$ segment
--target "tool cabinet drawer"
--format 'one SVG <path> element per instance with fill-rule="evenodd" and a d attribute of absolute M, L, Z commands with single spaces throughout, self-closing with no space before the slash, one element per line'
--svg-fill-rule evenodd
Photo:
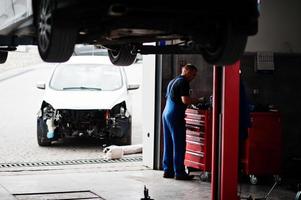
<path fill-rule="evenodd" d="M 197 109 L 187 108 L 185 113 L 188 114 L 190 114 L 201 115 L 205 113 L 205 110 Z"/>
<path fill-rule="evenodd" d="M 186 150 L 189 151 L 199 153 L 204 153 L 205 150 L 204 145 L 204 144 L 191 141 L 187 141 L 186 139 Z"/>
<path fill-rule="evenodd" d="M 186 135 L 198 137 L 204 138 L 205 137 L 204 133 L 205 134 L 204 132 L 199 132 L 188 129 L 186 129 Z"/>
<path fill-rule="evenodd" d="M 200 163 L 204 164 L 204 154 L 198 153 L 187 151 L 185 155 L 185 160 L 191 161 L 196 163 Z"/>
<path fill-rule="evenodd" d="M 186 124 L 186 129 L 190 131 L 191 132 L 195 132 L 200 133 L 200 131 L 203 135 L 204 134 L 205 128 L 204 126 L 196 126 L 188 124 Z"/>
<path fill-rule="evenodd" d="M 204 144 L 204 137 L 200 137 L 192 135 L 188 135 L 187 133 L 186 137 L 186 141 L 196 142 Z"/>
<path fill-rule="evenodd" d="M 197 169 L 205 170 L 205 165 L 202 163 L 193 162 L 189 160 L 185 160 L 184 163 L 185 166 L 190 167 Z"/>
<path fill-rule="evenodd" d="M 204 125 L 204 121 L 194 119 L 186 118 L 185 117 L 186 124 L 196 125 L 199 126 L 203 126 Z"/>
<path fill-rule="evenodd" d="M 205 115 L 201 114 L 197 114 L 187 113 L 186 111 L 185 116 L 186 114 L 186 118 L 198 120 L 204 123 L 205 119 Z"/>

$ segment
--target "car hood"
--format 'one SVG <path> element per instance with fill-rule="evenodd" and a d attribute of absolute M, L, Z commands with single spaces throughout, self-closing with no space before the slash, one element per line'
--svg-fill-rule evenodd
<path fill-rule="evenodd" d="M 104 91 L 93 91 L 89 90 L 73 91 L 57 91 L 49 89 L 50 90 L 45 91 L 45 95 L 44 100 L 51 105 L 55 109 L 74 109 L 79 110 L 102 109 L 111 109 L 117 104 L 123 102 L 121 101 L 126 101 L 127 90 Z"/>

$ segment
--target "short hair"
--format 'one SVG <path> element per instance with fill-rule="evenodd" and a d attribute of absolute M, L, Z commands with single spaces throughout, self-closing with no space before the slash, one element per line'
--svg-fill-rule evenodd
<path fill-rule="evenodd" d="M 193 70 L 197 71 L 196 65 L 195 67 L 193 64 L 187 63 L 189 64 L 187 64 L 182 67 L 189 70 Z"/>

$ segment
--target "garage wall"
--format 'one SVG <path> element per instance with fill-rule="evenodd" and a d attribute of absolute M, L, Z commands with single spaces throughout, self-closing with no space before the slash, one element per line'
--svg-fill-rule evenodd
<path fill-rule="evenodd" d="M 255 71 L 254 65 L 256 58 L 256 54 L 249 54 L 244 56 L 241 61 L 242 78 L 246 86 L 246 91 L 252 105 L 253 104 L 258 111 L 263 111 L 267 110 L 269 105 L 274 105 L 274 107 L 280 111 L 282 119 L 284 150 L 284 156 L 285 166 L 289 163 L 291 159 L 295 157 L 301 158 L 301 148 L 300 144 L 301 138 L 301 102 L 301 92 L 300 88 L 301 80 L 301 54 L 290 54 L 276 53 L 274 56 L 274 61 L 275 69 L 272 71 Z"/>
<path fill-rule="evenodd" d="M 142 127 L 143 149 L 143 164 L 151 168 L 154 168 L 154 160 L 155 128 L 154 123 L 155 125 L 155 111 L 154 113 L 155 107 L 155 75 L 156 71 L 155 64 L 155 55 L 147 55 L 143 57 L 142 82 L 141 88 L 142 90 L 142 123 L 143 123 Z"/>
<path fill-rule="evenodd" d="M 242 57 L 242 65 L 243 77 L 247 88 L 247 92 L 252 104 L 256 105 L 258 109 L 266 109 L 268 105 L 274 105 L 281 112 L 282 118 L 283 132 L 285 173 L 293 172 L 301 171 L 291 163 L 294 158 L 301 159 L 301 149 L 300 145 L 301 137 L 301 126 L 300 119 L 301 107 L 300 103 L 301 99 L 300 85 L 301 69 L 301 28 L 300 24 L 301 14 L 301 0 L 291 0 L 287 1 L 279 0 L 261 0 L 261 14 L 259 22 L 259 31 L 257 35 L 249 38 L 246 50 L 248 54 Z M 274 52 L 274 59 L 275 71 L 267 71 L 255 72 L 254 68 L 254 64 L 256 60 L 255 52 L 266 51 Z"/>
<path fill-rule="evenodd" d="M 192 96 L 198 97 L 203 96 L 208 97 L 213 94 L 212 93 L 212 82 L 213 68 L 208 64 L 204 61 L 201 55 L 164 55 L 163 58 L 163 82 L 162 87 L 163 95 L 164 93 L 165 95 L 168 82 L 176 76 L 180 74 L 181 72 L 181 66 L 186 65 L 184 64 L 190 63 L 194 65 L 198 68 L 198 74 L 196 78 L 192 81 L 190 85 L 192 90 Z"/>
<path fill-rule="evenodd" d="M 301 53 L 301 27 L 300 23 L 301 15 L 301 0 L 261 0 L 261 14 L 259 22 L 259 31 L 257 35 L 249 38 L 247 47 L 247 51 L 255 52 L 258 51 L 267 51 L 289 53 Z"/>

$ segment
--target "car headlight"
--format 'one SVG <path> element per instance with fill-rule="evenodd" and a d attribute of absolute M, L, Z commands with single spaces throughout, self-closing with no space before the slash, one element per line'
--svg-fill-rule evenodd
<path fill-rule="evenodd" d="M 48 104 L 44 107 L 43 107 L 42 111 L 43 115 L 43 118 L 46 119 L 53 118 L 55 113 L 54 114 L 55 110 L 50 104 Z"/>
<path fill-rule="evenodd" d="M 121 106 L 120 109 L 120 113 L 121 117 L 125 117 L 125 108 Z"/>
<path fill-rule="evenodd" d="M 125 117 L 126 113 L 127 110 L 125 101 L 122 102 L 116 105 L 112 108 L 110 113 L 111 115 L 111 117 L 123 117 L 121 118 Z"/>

